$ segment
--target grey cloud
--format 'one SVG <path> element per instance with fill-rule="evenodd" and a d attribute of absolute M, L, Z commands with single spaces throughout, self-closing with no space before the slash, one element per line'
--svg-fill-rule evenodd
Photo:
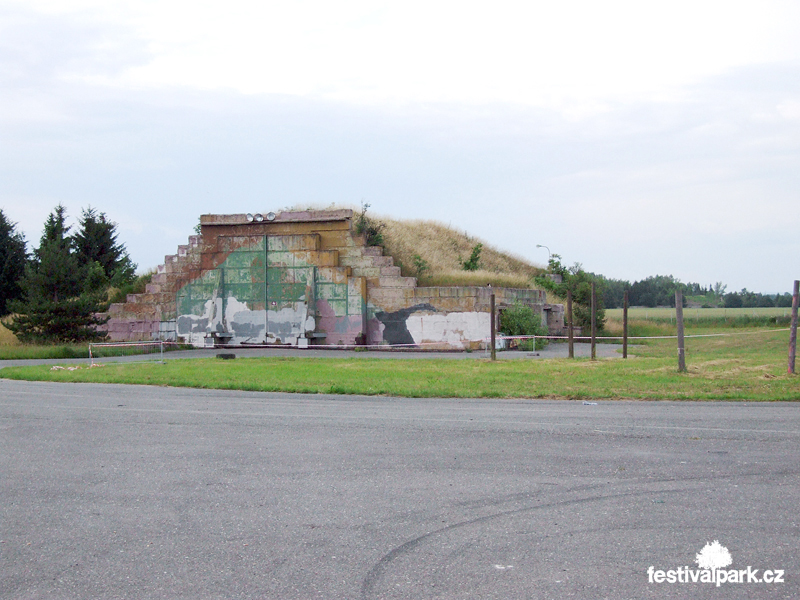
<path fill-rule="evenodd" d="M 743 69 L 685 90 L 684 101 L 619 103 L 590 118 L 569 122 L 554 111 L 504 105 L 478 107 L 422 106 L 399 109 L 367 108 L 309 99 L 180 90 L 126 91 L 61 81 L 42 83 L 39 93 L 57 104 L 63 118 L 57 122 L 15 121 L 4 125 L 0 175 L 5 183 L 0 206 L 20 197 L 41 199 L 49 209 L 60 199 L 75 213 L 90 203 L 123 223 L 125 215 L 145 226 L 125 240 L 136 262 L 145 268 L 156 264 L 189 234 L 200 213 L 274 209 L 297 203 L 371 203 L 375 211 L 406 217 L 439 219 L 524 256 L 544 262 L 534 247 L 539 242 L 596 272 L 633 279 L 667 271 L 682 279 L 709 283 L 721 279 L 733 287 L 783 292 L 791 277 L 780 263 L 764 266 L 769 256 L 797 249 L 797 211 L 771 219 L 755 211 L 779 211 L 795 205 L 800 173 L 799 124 L 776 113 L 777 102 L 797 98 L 797 87 L 785 79 L 800 81 L 800 65 Z M 692 220 L 714 211 L 692 210 L 735 193 L 726 223 L 747 222 L 749 238 L 710 229 Z M 82 59 L 80 49 L 51 73 L 60 72 Z M 82 47 L 74 27 L 63 34 L 78 48 Z"/>

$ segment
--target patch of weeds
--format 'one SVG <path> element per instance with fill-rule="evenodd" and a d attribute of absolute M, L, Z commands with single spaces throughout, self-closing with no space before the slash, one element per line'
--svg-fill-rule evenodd
<path fill-rule="evenodd" d="M 385 242 L 383 231 L 385 228 L 385 224 L 373 219 L 367 215 L 367 211 L 371 204 L 362 202 L 361 207 L 361 212 L 356 218 L 355 224 L 356 228 L 356 233 L 361 234 L 365 236 L 367 246 L 376 246 L 385 247 Z"/>
<path fill-rule="evenodd" d="M 465 261 L 460 259 L 460 263 L 464 271 L 477 271 L 480 267 L 480 256 L 482 251 L 483 245 L 482 243 L 477 243 L 473 248 L 471 253 L 470 258 Z"/>

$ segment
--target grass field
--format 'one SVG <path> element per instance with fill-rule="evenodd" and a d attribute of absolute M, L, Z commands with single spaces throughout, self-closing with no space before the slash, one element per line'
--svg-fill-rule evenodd
<path fill-rule="evenodd" d="M 740 318 L 744 317 L 759 318 L 790 317 L 792 308 L 761 307 L 763 308 L 684 308 L 684 319 L 688 320 Z M 640 307 L 630 307 L 628 313 L 629 319 L 655 320 L 675 320 L 675 309 L 663 307 L 652 308 Z M 623 309 L 618 309 L 606 309 L 606 317 L 611 319 L 622 320 Z"/>
<path fill-rule="evenodd" d="M 589 399 L 612 398 L 652 399 L 800 400 L 800 377 L 787 375 L 788 331 L 758 331 L 753 329 L 739 332 L 747 335 L 692 338 L 687 339 L 688 374 L 677 373 L 675 340 L 653 340 L 648 345 L 634 347 L 630 359 L 578 360 L 511 360 L 505 361 L 428 359 L 419 360 L 362 358 L 350 359 L 257 358 L 228 361 L 214 359 L 170 360 L 163 364 L 109 364 L 94 368 L 53 370 L 48 366 L 3 368 L 2 376 L 6 378 L 72 382 L 96 382 L 243 390 L 402 396 L 411 397 L 484 397 Z"/>
<path fill-rule="evenodd" d="M 0 343 L 0 360 L 60 359 L 89 358 L 89 344 L 74 344 L 40 345 L 15 343 L 5 344 Z M 120 348 L 94 348 L 93 353 L 94 357 L 107 357 L 151 353 L 155 351 L 152 346 L 140 347 L 133 346 Z M 164 347 L 165 352 L 186 349 L 183 345 L 169 344 Z"/>

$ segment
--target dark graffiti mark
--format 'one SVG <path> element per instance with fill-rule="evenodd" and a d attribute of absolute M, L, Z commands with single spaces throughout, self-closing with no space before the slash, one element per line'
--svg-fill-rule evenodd
<path fill-rule="evenodd" d="M 378 312 L 374 315 L 384 326 L 383 337 L 383 341 L 393 344 L 416 344 L 407 328 L 406 322 L 409 316 L 414 312 L 423 311 L 438 312 L 436 308 L 429 303 L 415 305 L 411 307 L 388 313 L 386 312 Z"/>

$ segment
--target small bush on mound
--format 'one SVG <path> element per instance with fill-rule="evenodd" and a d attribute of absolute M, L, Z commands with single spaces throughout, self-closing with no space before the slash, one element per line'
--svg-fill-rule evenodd
<path fill-rule="evenodd" d="M 517 303 L 512 306 L 503 310 L 500 315 L 500 330 L 503 335 L 514 336 L 545 336 L 549 333 L 540 316 L 535 314 L 533 310 L 528 306 Z M 529 351 L 534 349 L 532 339 L 518 340 L 518 348 Z M 540 350 L 546 347 L 548 340 L 536 337 L 535 349 Z"/>
<path fill-rule="evenodd" d="M 483 245 L 482 243 L 477 243 L 472 249 L 469 259 L 465 260 L 460 260 L 460 263 L 464 271 L 475 271 L 479 270 L 480 266 L 480 256 L 482 251 Z"/>
<path fill-rule="evenodd" d="M 367 246 L 378 246 L 383 247 L 385 243 L 383 232 L 386 226 L 385 224 L 372 218 L 367 215 L 367 211 L 370 206 L 368 203 L 362 203 L 360 214 L 357 215 L 355 222 L 356 233 L 361 234 L 365 236 Z"/>

